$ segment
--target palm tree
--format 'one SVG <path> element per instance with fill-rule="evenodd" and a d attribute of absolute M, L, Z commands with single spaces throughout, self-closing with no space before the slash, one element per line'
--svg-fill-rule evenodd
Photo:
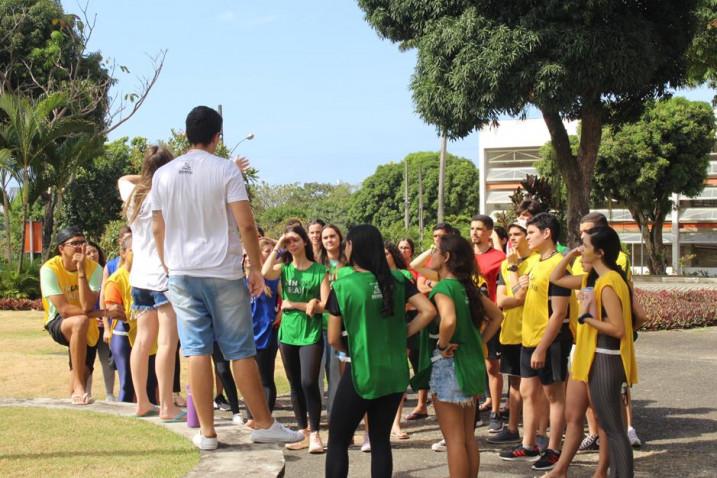
<path fill-rule="evenodd" d="M 12 252 L 10 212 L 10 202 L 9 187 L 12 180 L 16 179 L 15 172 L 16 171 L 13 157 L 12 156 L 12 151 L 3 147 L 0 151 L 0 194 L 2 197 L 2 203 L 6 240 L 6 260 L 9 265 L 12 259 Z"/>
<path fill-rule="evenodd" d="M 31 195 L 38 192 L 33 190 L 36 179 L 47 165 L 47 155 L 61 139 L 85 132 L 93 127 L 90 122 L 62 115 L 55 115 L 56 111 L 67 105 L 66 97 L 61 93 L 56 93 L 37 100 L 31 100 L 24 97 L 11 94 L 0 95 L 0 111 L 5 115 L 5 121 L 0 124 L 0 141 L 6 149 L 10 150 L 17 168 L 16 178 L 20 186 L 22 202 L 22 222 L 23 230 L 17 270 L 21 272 L 23 261 L 23 248 L 26 234 L 24 225 L 28 220 L 31 202 Z"/>

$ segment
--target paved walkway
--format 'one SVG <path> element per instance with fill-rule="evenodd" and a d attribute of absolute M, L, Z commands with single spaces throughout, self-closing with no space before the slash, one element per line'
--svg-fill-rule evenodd
<path fill-rule="evenodd" d="M 634 387 L 635 424 L 644 446 L 635 452 L 636 477 L 717 477 L 717 381 L 715 373 L 717 363 L 717 327 L 712 328 L 678 331 L 641 333 L 637 345 L 640 384 Z M 448 475 L 445 453 L 434 453 L 429 446 L 440 438 L 437 421 L 432 416 L 419 424 L 405 428 L 411 435 L 410 441 L 394 442 L 394 476 L 422 478 L 444 477 Z M 510 463 L 499 460 L 497 456 L 498 449 L 486 443 L 487 429 L 479 428 L 477 432 L 481 454 L 481 477 L 521 477 L 539 475 L 523 463 Z M 313 456 L 303 452 L 285 452 L 287 477 L 322 476 L 325 455 Z M 350 477 L 370 477 L 370 457 L 354 447 L 350 451 Z M 593 454 L 578 454 L 569 476 L 578 478 L 591 476 L 597 456 Z M 289 410 L 281 410 L 280 415 L 287 415 Z"/>

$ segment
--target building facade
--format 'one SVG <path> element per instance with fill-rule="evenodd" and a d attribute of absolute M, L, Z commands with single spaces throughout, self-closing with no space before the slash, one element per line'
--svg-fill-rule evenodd
<path fill-rule="evenodd" d="M 533 164 L 540 159 L 540 148 L 551 139 L 543 119 L 501 120 L 499 127 L 486 127 L 479 131 L 480 213 L 494 215 L 511 207 L 510 196 L 525 176 L 538 174 Z M 684 274 L 699 273 L 717 274 L 717 143 L 712 152 L 704 191 L 695 198 L 679 197 L 672 217 L 667 217 L 663 232 L 663 238 L 668 265 L 672 264 L 672 224 L 679 224 L 680 257 Z M 635 272 L 647 272 L 647 262 L 639 229 L 628 210 L 617 206 L 610 209 L 596 209 L 606 215 L 630 251 Z M 577 122 L 565 123 L 569 135 L 577 134 Z"/>

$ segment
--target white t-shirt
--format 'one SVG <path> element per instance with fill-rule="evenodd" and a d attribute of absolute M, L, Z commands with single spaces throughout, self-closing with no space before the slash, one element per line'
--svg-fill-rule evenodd
<path fill-rule="evenodd" d="M 243 253 L 237 226 L 228 204 L 249 199 L 242 174 L 233 162 L 201 150 L 191 150 L 184 155 L 177 158 L 159 169 L 154 175 L 152 189 L 150 194 L 152 210 L 162 212 L 165 224 L 164 258 L 170 275 L 184 275 L 198 277 L 211 277 L 227 279 L 237 279 L 243 277 L 242 260 Z"/>
<path fill-rule="evenodd" d="M 132 287 L 165 292 L 168 288 L 167 277 L 159 257 L 152 232 L 152 217 L 150 200 L 148 194 L 140 207 L 139 213 L 130 225 L 132 232 L 132 243 L 133 261 L 130 273 L 130 283 Z M 129 199 L 135 187 L 130 181 L 121 179 L 117 182 L 121 198 L 125 202 Z M 133 214 L 131 208 L 127 211 L 130 218 Z"/>

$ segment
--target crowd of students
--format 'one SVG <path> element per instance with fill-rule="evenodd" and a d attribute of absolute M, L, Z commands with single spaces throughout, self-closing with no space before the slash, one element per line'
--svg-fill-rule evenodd
<path fill-rule="evenodd" d="M 524 201 L 514 222 L 500 231 L 489 216 L 474 215 L 468 239 L 446 222 L 433 228 L 433 247 L 418 254 L 410 237 L 391 244 L 373 225 L 358 225 L 346 231 L 317 219 L 305 226 L 290 220 L 277 240 L 266 237 L 254 222 L 239 164 L 213 156 L 221 133 L 221 116 L 207 107 L 197 107 L 187 117 L 187 135 L 193 149 L 176 160 L 164 147 L 148 147 L 141 175 L 121 177 L 118 183 L 128 227 L 119 235 L 120 257 L 105 263 L 100 248 L 87 243 L 81 230 L 69 226 L 57 234 L 58 255 L 41 267 L 41 278 L 47 329 L 54 340 L 69 347 L 72 402 L 82 406 L 93 402 L 88 384 L 98 349 L 110 398 L 115 373 L 108 367 L 110 355 L 119 374 L 119 400 L 136 403 L 136 416 L 158 416 L 165 421 L 185 421 L 187 413 L 178 388 L 177 347 L 188 357 L 191 392 L 201 427 L 193 442 L 206 451 L 218 447 L 212 407 L 229 407 L 235 423 L 251 428 L 254 442 L 285 442 L 288 449 L 326 455 L 325 475 L 345 478 L 349 470 L 348 449 L 362 420 L 365 432 L 361 450 L 371 453 L 371 476 L 384 478 L 393 474 L 391 439 L 409 439 L 401 427 L 403 404 L 409 385 L 417 391 L 418 403 L 404 420 L 424 420 L 431 401 L 443 436 L 431 449 L 446 452 L 450 477 L 477 477 L 480 461 L 475 432 L 487 412 L 488 443 L 507 446 L 500 459 L 530 462 L 551 477 L 564 476 L 577 450 L 600 449 L 595 476 L 633 476 L 632 446 L 640 443 L 630 425 L 629 387 L 637 381 L 633 333 L 645 315 L 633 299 L 629 263 L 615 232 L 600 213 L 587 214 L 581 222 L 581 246 L 569 251 L 559 245 L 560 223 L 533 200 Z M 271 417 L 276 401 L 275 364 L 279 352 L 291 390 L 291 402 L 298 431 L 289 430 Z M 328 444 L 324 446 L 320 433 L 324 382 L 328 382 L 327 402 Z M 240 413 L 237 386 L 246 404 L 248 421 Z M 504 375 L 507 380 L 507 403 L 503 404 Z M 582 434 L 587 413 L 590 434 Z"/>

